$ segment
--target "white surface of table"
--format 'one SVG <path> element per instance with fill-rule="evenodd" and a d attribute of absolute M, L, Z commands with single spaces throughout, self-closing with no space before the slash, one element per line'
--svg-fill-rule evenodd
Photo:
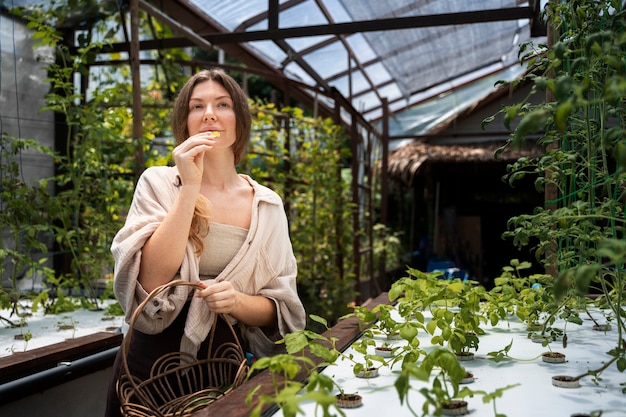
<path fill-rule="evenodd" d="M 494 328 L 482 325 L 487 334 L 480 336 L 480 342 L 475 361 L 462 362 L 463 366 L 475 376 L 476 380 L 467 386 L 473 390 L 481 390 L 491 393 L 500 388 L 515 384 L 521 385 L 505 391 L 501 397 L 496 399 L 496 411 L 509 417 L 566 417 L 579 413 L 590 413 L 596 410 L 603 410 L 602 416 L 626 416 L 626 395 L 621 392 L 626 385 L 626 373 L 620 373 L 614 363 L 600 375 L 601 380 L 597 385 L 590 376 L 581 379 L 579 388 L 560 388 L 552 385 L 551 377 L 555 375 L 577 376 L 591 369 L 596 369 L 612 357 L 605 353 L 615 347 L 617 338 L 615 327 L 606 333 L 592 330 L 593 322 L 585 320 L 583 325 L 567 324 L 567 348 L 563 348 L 561 341 L 549 344 L 551 349 L 567 355 L 565 364 L 546 364 L 539 358 L 529 362 L 519 361 L 506 361 L 498 363 L 487 359 L 487 353 L 501 350 L 514 341 L 508 355 L 521 359 L 533 358 L 549 349 L 530 340 L 521 323 L 507 322 L 500 323 Z M 363 405 L 355 409 L 344 409 L 346 416 L 372 417 L 407 416 L 412 414 L 405 404 L 400 404 L 399 397 L 393 385 L 400 367 L 398 362 L 393 369 L 381 366 L 378 378 L 362 379 L 353 375 L 351 362 L 339 360 L 337 365 L 326 368 L 323 372 L 334 377 L 346 393 L 357 392 L 363 396 Z M 484 403 L 481 395 L 466 399 L 469 404 L 469 416 L 494 416 L 493 403 Z M 424 397 L 417 391 L 426 384 L 413 378 L 411 382 L 410 402 L 417 415 L 421 415 Z M 432 349 L 430 337 L 423 329 L 418 334 L 423 349 L 428 350 Z M 311 402 L 302 402 L 301 407 L 305 416 L 316 416 L 315 404 Z M 562 323 L 556 322 L 555 327 L 562 328 Z M 316 415 L 323 415 L 320 408 Z M 392 342 L 399 345 L 405 341 Z M 356 357 L 360 354 L 351 350 Z M 280 410 L 274 415 L 281 416 Z"/>

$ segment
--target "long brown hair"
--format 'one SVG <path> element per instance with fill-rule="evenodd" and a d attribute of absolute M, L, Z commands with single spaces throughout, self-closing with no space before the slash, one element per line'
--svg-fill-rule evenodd
<path fill-rule="evenodd" d="M 235 79 L 221 69 L 212 68 L 201 71 L 190 77 L 180 91 L 174 104 L 172 123 L 173 134 L 177 145 L 185 141 L 189 136 L 187 121 L 189 110 L 189 100 L 196 85 L 210 80 L 217 82 L 223 86 L 230 95 L 233 102 L 233 109 L 235 114 L 236 130 L 236 138 L 232 148 L 234 156 L 234 163 L 238 165 L 245 155 L 249 144 L 251 128 L 251 115 L 248 102 L 248 98 Z M 196 203 L 190 231 L 190 238 L 196 248 L 196 253 L 201 254 L 204 247 L 203 240 L 209 232 L 210 208 L 210 202 L 203 195 L 199 194 Z"/>

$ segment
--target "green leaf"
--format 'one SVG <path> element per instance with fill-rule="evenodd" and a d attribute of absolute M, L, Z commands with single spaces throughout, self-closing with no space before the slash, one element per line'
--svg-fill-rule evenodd
<path fill-rule="evenodd" d="M 513 140 L 519 147 L 521 140 L 529 135 L 538 132 L 546 123 L 551 116 L 550 110 L 545 108 L 539 108 L 524 116 L 515 130 Z"/>
<path fill-rule="evenodd" d="M 404 339 L 408 341 L 412 340 L 416 337 L 418 332 L 417 328 L 409 324 L 402 326 L 400 330 L 400 336 Z"/>
<path fill-rule="evenodd" d="M 507 130 L 511 130 L 511 126 L 510 125 L 511 123 L 517 116 L 521 107 L 521 103 L 516 105 L 508 106 L 505 109 L 504 125 Z"/>
<path fill-rule="evenodd" d="M 597 276 L 600 270 L 600 265 L 596 264 L 590 265 L 582 265 L 578 267 L 576 271 L 575 278 L 576 288 L 579 295 L 587 295 L 589 291 L 589 287 L 591 283 Z"/>
<path fill-rule="evenodd" d="M 311 320 L 312 320 L 323 325 L 324 327 L 328 328 L 328 324 L 327 320 L 320 316 L 314 314 L 310 314 L 309 316 Z"/>
<path fill-rule="evenodd" d="M 428 322 L 426 326 L 426 330 L 427 330 L 429 334 L 433 335 L 435 332 L 437 328 L 437 322 L 436 320 L 432 320 Z"/>
<path fill-rule="evenodd" d="M 622 142 L 620 142 L 615 145 L 614 156 L 616 161 L 618 165 L 619 173 L 621 173 L 622 174 L 626 172 L 626 144 Z"/>
<path fill-rule="evenodd" d="M 462 282 L 454 282 L 456 283 L 449 284 L 447 287 L 448 290 L 456 294 L 458 294 L 464 291 L 465 287 L 465 284 Z"/>
<path fill-rule="evenodd" d="M 572 111 L 573 107 L 573 103 L 569 100 L 565 102 L 558 105 L 556 109 L 555 116 L 555 125 L 557 129 L 560 133 L 566 132 L 568 119 Z"/>
<path fill-rule="evenodd" d="M 284 341 L 286 346 L 286 349 L 289 354 L 293 354 L 301 351 L 309 344 L 309 340 L 303 332 L 293 332 L 285 335 Z"/>
<path fill-rule="evenodd" d="M 389 290 L 388 296 L 390 301 L 393 301 L 400 297 L 404 291 L 404 290 L 405 289 L 400 286 L 392 286 Z"/>

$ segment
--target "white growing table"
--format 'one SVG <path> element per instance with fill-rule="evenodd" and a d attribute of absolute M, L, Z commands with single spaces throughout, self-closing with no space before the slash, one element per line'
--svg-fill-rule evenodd
<path fill-rule="evenodd" d="M 584 320 L 583 325 L 568 324 L 566 329 L 568 338 L 567 348 L 563 348 L 561 342 L 550 343 L 551 350 L 567 354 L 566 363 L 548 364 L 538 358 L 533 361 L 506 361 L 498 363 L 487 359 L 487 353 L 501 350 L 513 341 L 509 355 L 523 360 L 534 357 L 549 349 L 530 340 L 520 322 L 501 322 L 495 327 L 483 326 L 487 333 L 481 337 L 475 360 L 462 363 L 477 379 L 467 387 L 489 393 L 509 385 L 521 384 L 517 387 L 504 391 L 502 397 L 496 399 L 496 411 L 509 417 L 550 417 L 554 416 L 567 417 L 603 409 L 602 416 L 626 416 L 626 395 L 620 391 L 626 387 L 626 373 L 620 373 L 614 363 L 600 375 L 601 381 L 596 385 L 590 376 L 582 378 L 579 388 L 560 388 L 552 385 L 551 377 L 555 375 L 577 376 L 591 369 L 597 369 L 611 357 L 604 353 L 615 347 L 617 337 L 615 327 L 606 333 L 592 330 L 592 321 Z M 363 405 L 357 409 L 344 409 L 347 416 L 372 417 L 411 416 L 406 404 L 400 404 L 399 397 L 393 385 L 400 367 L 399 363 L 392 369 L 381 367 L 377 378 L 361 379 L 353 375 L 351 362 L 339 360 L 337 365 L 326 368 L 323 372 L 334 377 L 346 392 L 357 392 L 363 396 Z M 481 395 L 466 399 L 469 403 L 469 416 L 487 417 L 494 416 L 493 403 L 484 404 Z M 417 380 L 411 380 L 410 404 L 417 415 L 421 415 L 424 398 L 418 391 L 425 383 Z M 303 402 L 301 406 L 305 416 L 316 416 L 315 403 Z M 430 336 L 421 329 L 418 335 L 422 348 L 431 349 Z M 562 323 L 557 322 L 554 326 L 562 328 Z M 282 416 L 280 410 L 273 415 Z M 405 341 L 393 341 L 399 345 Z M 351 351 L 356 357 L 360 353 Z"/>

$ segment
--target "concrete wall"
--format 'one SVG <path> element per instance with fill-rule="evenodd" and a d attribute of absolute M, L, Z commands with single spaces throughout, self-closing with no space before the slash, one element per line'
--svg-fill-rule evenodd
<path fill-rule="evenodd" d="M 0 21 L 0 140 L 4 140 L 5 135 L 27 139 L 35 139 L 42 145 L 54 147 L 55 133 L 54 114 L 50 111 L 41 111 L 45 104 L 45 97 L 51 87 L 45 80 L 47 76 L 44 62 L 40 60 L 40 55 L 50 56 L 50 51 L 42 48 L 35 50 L 32 32 L 23 23 L 12 16 L 2 15 Z M 54 165 L 52 159 L 36 152 L 26 150 L 19 156 L 22 171 L 21 176 L 27 182 L 38 178 L 49 177 L 54 174 Z M 2 230 L 2 246 L 12 246 L 13 242 L 6 232 Z M 41 285 L 29 278 L 20 284 L 30 289 Z M 6 202 L 0 201 L 0 208 Z M 35 281 L 40 280 L 35 276 Z"/>
<path fill-rule="evenodd" d="M 21 22 L 10 16 L 0 16 L 0 129 L 2 134 L 7 134 L 18 137 L 38 140 L 40 144 L 53 147 L 55 138 L 54 117 L 53 113 L 49 111 L 40 111 L 45 104 L 44 99 L 50 88 L 45 81 L 47 74 L 45 70 L 45 64 L 38 59 L 38 55 L 50 55 L 50 51 L 42 49 L 35 51 L 31 31 Z M 53 175 L 54 171 L 53 161 L 40 155 L 25 152 L 22 159 L 24 176 L 27 180 L 47 176 Z"/>

